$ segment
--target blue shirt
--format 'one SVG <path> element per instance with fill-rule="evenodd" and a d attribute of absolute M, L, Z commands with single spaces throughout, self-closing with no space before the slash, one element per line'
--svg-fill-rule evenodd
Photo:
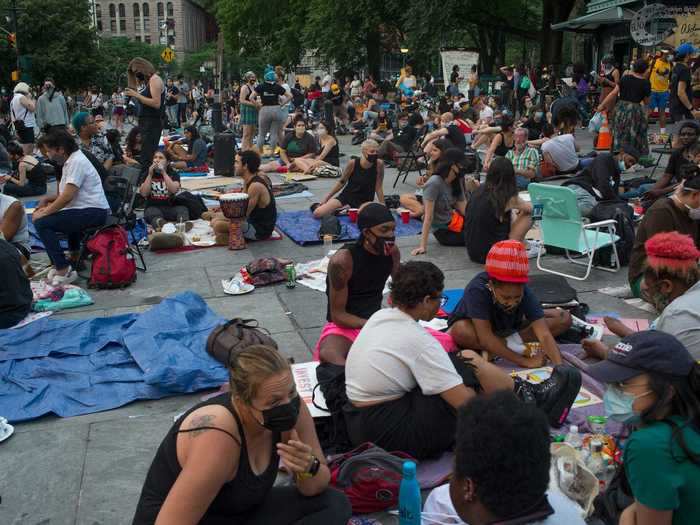
<path fill-rule="evenodd" d="M 492 293 L 487 287 L 489 278 L 487 272 L 481 272 L 474 277 L 465 288 L 463 296 L 450 316 L 448 323 L 450 327 L 454 322 L 464 319 L 474 319 L 490 321 L 493 333 L 500 337 L 506 337 L 529 326 L 533 321 L 543 318 L 544 313 L 539 301 L 532 291 L 525 284 L 522 300 L 512 312 L 505 312 L 496 304 Z"/>

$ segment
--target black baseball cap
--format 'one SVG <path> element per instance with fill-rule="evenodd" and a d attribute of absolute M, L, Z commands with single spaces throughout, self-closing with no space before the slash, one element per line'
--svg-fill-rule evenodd
<path fill-rule="evenodd" d="M 653 372 L 671 376 L 684 377 L 690 373 L 696 363 L 691 355 L 682 343 L 672 335 L 659 331 L 649 330 L 635 333 L 620 340 L 608 353 L 607 359 L 590 366 L 587 371 L 594 379 L 606 383 L 613 383 L 625 381 L 633 377 L 646 372 Z"/>

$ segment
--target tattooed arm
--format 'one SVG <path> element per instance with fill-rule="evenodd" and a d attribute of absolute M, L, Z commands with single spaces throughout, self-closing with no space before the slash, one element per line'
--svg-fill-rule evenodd
<path fill-rule="evenodd" d="M 346 306 L 348 298 L 348 283 L 352 275 L 353 269 L 352 257 L 350 253 L 347 249 L 340 249 L 331 257 L 328 270 L 330 315 L 333 322 L 340 326 L 348 328 L 361 328 L 367 321 L 346 311 Z"/>
<path fill-rule="evenodd" d="M 157 516 L 156 525 L 193 525 L 199 523 L 225 482 L 231 480 L 238 467 L 241 446 L 228 433 L 238 436 L 238 430 L 230 415 L 218 411 L 219 407 L 205 407 L 190 415 L 181 427 L 181 430 L 192 430 L 178 435 L 178 460 L 182 466 L 182 470 L 170 490 Z"/>

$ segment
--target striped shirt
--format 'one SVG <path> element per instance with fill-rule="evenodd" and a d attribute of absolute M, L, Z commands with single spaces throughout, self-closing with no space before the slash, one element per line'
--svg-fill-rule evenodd
<path fill-rule="evenodd" d="M 526 145 L 524 149 L 520 153 L 516 153 L 515 148 L 508 151 L 505 157 L 512 162 L 515 171 L 517 172 L 531 169 L 536 171 L 540 163 L 539 153 L 536 149 Z"/>

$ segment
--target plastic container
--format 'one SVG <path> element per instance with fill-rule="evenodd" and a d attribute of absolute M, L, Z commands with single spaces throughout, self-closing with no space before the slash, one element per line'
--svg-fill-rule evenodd
<path fill-rule="evenodd" d="M 399 525 L 421 525 L 421 517 L 422 503 L 420 489 L 416 476 L 416 464 L 412 461 L 405 461 L 403 464 L 403 478 L 400 485 L 399 498 Z"/>
<path fill-rule="evenodd" d="M 332 235 L 327 234 L 323 236 L 323 252 L 324 256 L 329 254 L 329 253 L 332 249 L 333 242 L 333 238 Z"/>
<path fill-rule="evenodd" d="M 575 449 L 579 451 L 582 447 L 582 438 L 579 433 L 579 429 L 577 425 L 570 425 L 569 430 L 566 436 L 565 441 L 567 443 Z"/>

